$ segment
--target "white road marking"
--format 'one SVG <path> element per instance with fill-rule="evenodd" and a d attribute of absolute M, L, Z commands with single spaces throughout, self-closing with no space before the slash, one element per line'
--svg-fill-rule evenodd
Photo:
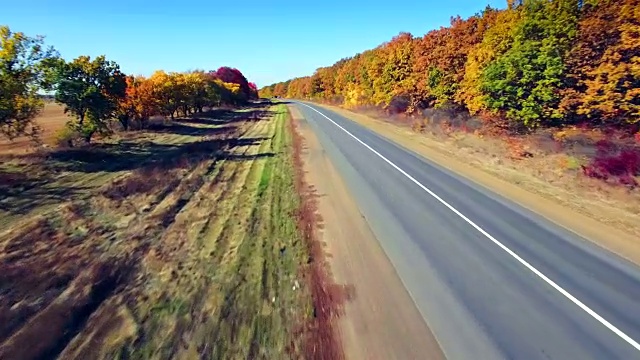
<path fill-rule="evenodd" d="M 307 107 L 321 115 L 376 155 L 394 168 L 458 216 L 494 243 L 528 269 L 584 311 L 628 343 L 636 349 L 640 351 L 640 344 L 605 319 L 549 278 L 487 232 L 464 215 L 410 175 L 394 163 L 382 155 L 377 151 L 330 118 L 316 109 L 304 103 L 298 103 Z"/>

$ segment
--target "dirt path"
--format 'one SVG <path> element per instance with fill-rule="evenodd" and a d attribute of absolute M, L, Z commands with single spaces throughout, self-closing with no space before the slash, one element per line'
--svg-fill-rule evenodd
<path fill-rule="evenodd" d="M 462 153 L 456 153 L 450 144 L 440 143 L 408 129 L 397 125 L 333 106 L 320 105 L 352 120 L 456 173 L 461 175 L 493 191 L 508 198 L 606 249 L 615 253 L 635 263 L 640 264 L 640 239 L 635 229 L 640 229 L 640 214 L 635 214 L 601 200 L 594 196 L 578 196 L 558 187 L 494 164 L 486 159 L 470 158 Z"/>
<path fill-rule="evenodd" d="M 421 316 L 367 223 L 363 218 L 340 176 L 324 153 L 318 140 L 295 107 L 290 107 L 290 111 L 305 141 L 304 159 L 307 183 L 317 191 L 319 212 L 322 217 L 321 241 L 325 242 L 331 270 L 336 283 L 345 285 L 350 288 L 353 296 L 345 305 L 344 314 L 340 319 L 337 327 L 347 359 L 442 359 L 443 355 L 434 337 Z"/>

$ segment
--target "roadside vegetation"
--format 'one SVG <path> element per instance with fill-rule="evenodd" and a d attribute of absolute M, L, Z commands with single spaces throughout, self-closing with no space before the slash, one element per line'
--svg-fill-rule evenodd
<path fill-rule="evenodd" d="M 339 61 L 332 66 L 320 68 L 311 76 L 289 80 L 260 89 L 260 95 L 307 99 L 338 105 L 359 111 L 384 113 L 385 117 L 410 126 L 418 132 L 474 139 L 466 143 L 482 143 L 479 155 L 487 161 L 495 156 L 521 160 L 541 159 L 527 165 L 543 172 L 562 172 L 567 178 L 576 177 L 593 179 L 615 187 L 637 190 L 640 180 L 640 46 L 639 38 L 640 4 L 637 0 L 548 1 L 541 0 L 508 1 L 504 9 L 487 8 L 471 18 L 452 17 L 451 26 L 433 30 L 420 38 L 404 32 L 376 48 Z M 487 139 L 498 139 L 498 151 L 487 150 Z"/>
<path fill-rule="evenodd" d="M 314 309 L 305 269 L 310 259 L 309 247 L 298 227 L 299 196 L 295 186 L 291 133 L 287 124 L 288 113 L 285 106 L 256 105 L 235 110 L 220 110 L 180 119 L 169 125 L 96 144 L 92 147 L 52 153 L 47 158 L 16 158 L 2 163 L 4 173 L 13 169 L 18 181 L 2 184 L 2 207 L 0 211 L 0 358 L 166 358 L 173 357 L 230 359 L 241 358 L 301 358 L 309 348 L 305 327 L 313 319 Z"/>
<path fill-rule="evenodd" d="M 293 142 L 293 130 L 286 105 L 257 100 L 257 89 L 237 69 L 222 67 L 217 70 L 168 73 L 159 70 L 149 77 L 124 75 L 117 64 L 103 56 L 65 61 L 39 37 L 32 38 L 0 26 L 0 193 L 0 359 L 150 359 L 183 358 L 241 359 L 324 358 L 332 333 L 329 322 L 331 306 L 322 290 L 324 263 L 309 229 L 315 226 L 300 185 L 301 173 L 295 155 L 302 145 Z"/>

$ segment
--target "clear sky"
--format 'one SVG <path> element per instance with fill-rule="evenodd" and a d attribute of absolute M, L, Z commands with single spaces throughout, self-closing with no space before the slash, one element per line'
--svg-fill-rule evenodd
<path fill-rule="evenodd" d="M 317 67 L 330 65 L 340 59 L 374 47 L 403 31 L 420 36 L 432 29 L 448 25 L 451 16 L 458 15 L 466 17 L 481 11 L 488 5 L 498 8 L 506 7 L 506 0 L 448 0 L 430 1 L 422 0 L 368 1 L 326 0 L 322 1 L 234 0 L 223 1 L 189 0 L 168 1 L 116 0 L 101 1 L 85 0 L 8 0 L 3 3 L 0 13 L 0 24 L 9 25 L 13 31 L 22 31 L 29 35 L 45 35 L 47 43 L 56 47 L 64 58 L 71 59 L 81 55 L 97 56 L 104 53 L 108 59 L 116 61 L 125 73 L 148 75 L 158 68 L 168 71 L 185 71 L 195 69 L 211 70 L 223 66 L 237 67 L 251 80 L 262 86 L 300 76 L 310 75 Z"/>

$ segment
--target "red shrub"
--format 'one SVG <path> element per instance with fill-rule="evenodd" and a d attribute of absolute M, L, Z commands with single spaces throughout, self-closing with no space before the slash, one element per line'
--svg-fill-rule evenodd
<path fill-rule="evenodd" d="M 640 174 L 640 151 L 632 149 L 618 149 L 616 145 L 609 141 L 602 140 L 597 143 L 597 152 L 595 157 L 588 166 L 582 166 L 584 175 L 594 178 L 605 180 L 611 178 L 615 178 L 620 184 L 630 186 L 637 186 L 638 184 L 634 177 Z"/>

